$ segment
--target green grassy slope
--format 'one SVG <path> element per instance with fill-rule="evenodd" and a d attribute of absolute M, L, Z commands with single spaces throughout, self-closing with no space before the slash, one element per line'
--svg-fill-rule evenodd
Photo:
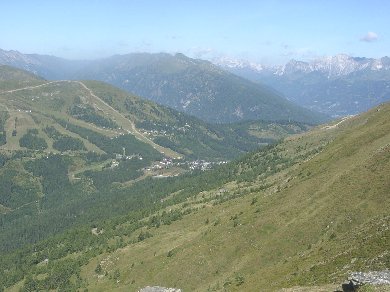
<path fill-rule="evenodd" d="M 202 195 L 211 198 L 207 203 L 199 197 L 189 200 L 186 204 L 202 207 L 198 210 L 171 225 L 147 229 L 154 236 L 141 242 L 129 245 L 113 253 L 104 253 L 88 264 L 81 272 L 82 277 L 86 277 L 90 288 L 97 291 L 112 289 L 119 291 L 134 290 L 145 285 L 157 285 L 182 288 L 189 291 L 236 291 L 273 291 L 283 287 L 320 285 L 330 283 L 341 283 L 351 271 L 388 269 L 390 265 L 388 249 L 390 241 L 389 227 L 390 222 L 389 213 L 390 134 L 389 127 L 390 105 L 386 104 L 359 117 L 352 118 L 334 128 L 313 131 L 308 135 L 293 138 L 270 150 L 278 157 L 301 157 L 302 161 L 287 168 L 280 165 L 281 171 L 271 175 L 264 173 L 239 184 L 232 182 L 223 187 L 228 193 L 241 191 L 248 194 L 219 204 L 218 189 Z M 108 277 L 99 277 L 94 270 L 99 262 L 111 276 L 117 268 L 120 272 L 119 284 Z M 255 154 L 239 164 L 240 169 L 256 166 L 261 156 Z M 319 149 L 319 140 L 324 144 Z"/>

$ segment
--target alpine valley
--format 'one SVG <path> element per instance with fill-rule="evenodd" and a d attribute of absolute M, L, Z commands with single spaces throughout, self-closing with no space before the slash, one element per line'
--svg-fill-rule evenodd
<path fill-rule="evenodd" d="M 336 291 L 352 272 L 384 271 L 382 284 L 386 284 L 386 274 L 390 268 L 390 197 L 390 103 L 382 103 L 364 112 L 360 107 L 354 113 L 332 121 L 326 116 L 299 106 L 285 99 L 274 89 L 234 75 L 207 61 L 192 59 L 180 54 L 130 54 L 94 61 L 70 61 L 51 56 L 25 55 L 15 51 L 0 51 L 0 86 L 0 291 L 138 291 L 147 286 L 174 287 L 183 291 Z M 331 81 L 371 74 L 385 78 L 388 70 L 367 68 L 328 76 Z M 302 75 L 321 75 L 322 69 L 298 69 L 297 80 L 309 80 Z M 363 291 L 389 291 L 389 285 L 367 285 Z M 379 101 L 387 100 L 385 86 Z M 342 113 L 319 109 L 334 116 Z"/>

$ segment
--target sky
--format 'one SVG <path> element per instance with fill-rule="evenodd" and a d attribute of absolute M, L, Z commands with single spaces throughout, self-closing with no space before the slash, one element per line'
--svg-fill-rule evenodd
<path fill-rule="evenodd" d="M 93 59 L 135 52 L 164 52 L 173 53 L 180 52 L 192 57 L 207 59 L 223 57 L 247 60 L 264 64 L 282 64 L 291 59 L 308 61 L 315 58 L 343 53 L 358 57 L 368 57 L 377 58 L 390 55 L 390 1 L 384 0 L 271 0 L 267 1 L 235 0 L 111 0 L 52 0 L 48 1 L 38 0 L 0 0 L 0 50 L 15 50 L 25 53 L 48 54 L 70 59 Z"/>

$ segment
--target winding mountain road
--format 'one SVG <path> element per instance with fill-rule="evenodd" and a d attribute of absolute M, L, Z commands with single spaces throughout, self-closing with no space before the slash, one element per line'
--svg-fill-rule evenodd
<path fill-rule="evenodd" d="M 52 81 L 48 82 L 38 85 L 34 86 L 30 86 L 16 89 L 4 91 L 1 91 L 0 94 L 9 93 L 11 93 L 24 90 L 33 89 L 34 89 L 46 86 L 50 84 L 64 82 L 73 82 L 71 81 L 65 80 L 61 80 L 59 81 Z"/>
<path fill-rule="evenodd" d="M 329 129 L 333 129 L 337 127 L 339 127 L 337 126 L 349 119 L 355 116 L 356 115 L 350 115 L 345 117 L 344 117 L 337 123 L 333 125 L 328 125 L 321 128 L 322 129 L 328 130 Z"/>

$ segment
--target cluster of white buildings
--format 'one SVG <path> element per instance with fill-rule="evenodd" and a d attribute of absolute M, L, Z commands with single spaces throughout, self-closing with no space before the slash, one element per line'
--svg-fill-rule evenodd
<path fill-rule="evenodd" d="M 162 158 L 164 159 L 158 162 L 157 162 L 153 165 L 151 167 L 145 168 L 146 171 L 159 170 L 163 169 L 167 169 L 174 166 L 187 168 L 191 170 L 201 170 L 203 171 L 211 169 L 213 166 L 227 163 L 227 161 L 212 162 L 204 160 L 185 161 L 177 162 L 176 162 L 169 158 Z"/>
<path fill-rule="evenodd" d="M 191 171 L 192 170 L 201 170 L 203 171 L 211 169 L 213 166 L 218 165 L 225 164 L 228 162 L 226 161 L 213 162 L 202 160 L 194 160 L 196 161 L 191 161 L 185 162 L 185 163 Z"/>
<path fill-rule="evenodd" d="M 164 160 L 159 161 L 155 163 L 151 166 L 144 169 L 144 170 L 148 171 L 157 170 L 166 169 L 178 164 L 172 162 L 174 161 L 170 158 L 166 158 L 166 157 L 162 159 Z"/>
<path fill-rule="evenodd" d="M 143 130 L 142 133 L 143 135 L 148 136 L 159 136 L 157 135 L 163 136 L 167 136 L 167 131 L 163 130 Z"/>

